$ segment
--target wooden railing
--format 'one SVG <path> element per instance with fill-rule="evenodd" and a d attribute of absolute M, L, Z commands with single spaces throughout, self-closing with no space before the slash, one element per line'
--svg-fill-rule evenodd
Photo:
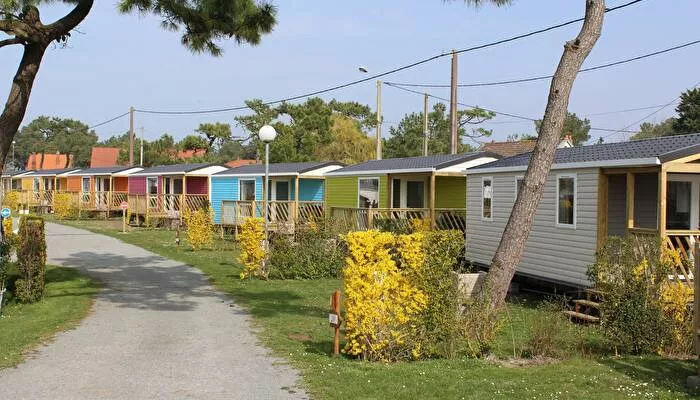
<path fill-rule="evenodd" d="M 417 208 L 342 208 L 332 207 L 330 217 L 339 219 L 352 229 L 359 230 L 376 229 L 397 230 L 409 231 L 413 219 L 430 220 L 430 226 L 434 229 L 446 230 L 451 229 L 464 231 L 466 228 L 466 209 L 439 209 Z"/>
<path fill-rule="evenodd" d="M 695 257 L 694 252 L 695 244 L 700 241 L 700 230 L 667 230 L 663 242 L 668 248 L 676 250 L 684 260 L 688 260 L 692 263 Z M 643 239 L 651 237 L 658 237 L 659 233 L 656 229 L 638 228 L 631 228 L 628 233 L 639 239 L 637 248 L 635 250 L 642 253 L 646 250 L 643 247 L 646 242 Z M 687 268 L 683 261 L 677 265 L 677 273 L 669 275 L 669 279 L 678 280 L 690 285 L 694 278 L 693 272 Z"/>
<path fill-rule="evenodd" d="M 325 214 L 323 202 L 268 201 L 266 206 L 268 219 L 273 229 L 279 229 L 283 226 L 290 229 L 299 224 L 305 224 L 320 219 L 324 218 Z M 246 218 L 253 217 L 263 218 L 264 203 L 261 201 L 222 201 L 221 218 L 220 224 L 228 226 L 234 226 L 241 225 Z"/>

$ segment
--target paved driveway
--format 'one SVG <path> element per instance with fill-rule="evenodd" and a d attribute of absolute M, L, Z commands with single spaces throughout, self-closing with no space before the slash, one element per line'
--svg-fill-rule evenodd
<path fill-rule="evenodd" d="M 75 267 L 102 281 L 106 287 L 97 298 L 93 313 L 76 329 L 58 335 L 55 341 L 42 348 L 17 368 L 0 371 L 0 397 L 15 399 L 289 399 L 306 398 L 305 394 L 295 387 L 298 377 L 296 372 L 268 354 L 266 350 L 257 344 L 245 312 L 237 307 L 229 307 L 230 300 L 212 288 L 204 276 L 195 269 L 109 237 L 61 225 L 47 224 L 47 235 L 49 263 Z"/>

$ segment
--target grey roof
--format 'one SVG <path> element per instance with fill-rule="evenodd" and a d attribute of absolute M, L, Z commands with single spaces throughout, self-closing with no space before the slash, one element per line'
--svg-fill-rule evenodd
<path fill-rule="evenodd" d="M 432 169 L 437 170 L 483 157 L 501 158 L 497 154 L 489 152 L 473 152 L 453 155 L 438 155 L 414 157 L 398 158 L 378 160 L 372 160 L 333 171 L 329 175 L 337 174 L 358 173 L 368 173 L 384 171 L 401 170 L 425 170 Z"/>
<path fill-rule="evenodd" d="M 694 134 L 682 135 L 636 140 L 625 142 L 608 143 L 557 149 L 554 164 L 560 164 L 590 162 L 601 162 L 623 160 L 658 158 L 661 163 L 694 154 L 700 153 L 700 133 Z M 529 163 L 531 152 L 506 158 L 477 166 L 472 169 L 499 168 L 525 166 Z"/>
<path fill-rule="evenodd" d="M 140 175 L 154 175 L 167 174 L 186 173 L 211 166 L 216 165 L 211 163 L 192 163 L 190 164 L 185 164 L 165 165 L 148 168 L 133 174 L 131 174 L 135 176 Z"/>
<path fill-rule="evenodd" d="M 118 166 L 114 167 L 101 167 L 82 169 L 71 173 L 71 175 L 108 175 L 138 167 L 131 167 Z"/>
<path fill-rule="evenodd" d="M 54 176 L 70 172 L 79 170 L 79 168 L 65 168 L 63 169 L 54 169 L 36 170 L 26 176 Z"/>
<path fill-rule="evenodd" d="M 24 174 L 28 174 L 34 172 L 33 170 L 6 170 L 2 172 L 1 176 L 4 177 L 12 177 Z"/>
<path fill-rule="evenodd" d="M 275 163 L 269 164 L 269 174 L 284 175 L 284 174 L 293 175 L 300 174 L 328 166 L 343 166 L 344 164 L 334 161 L 327 161 L 319 162 L 282 163 Z M 226 176 L 249 175 L 263 175 L 265 172 L 265 164 L 250 164 L 229 169 L 215 174 L 215 176 Z"/>

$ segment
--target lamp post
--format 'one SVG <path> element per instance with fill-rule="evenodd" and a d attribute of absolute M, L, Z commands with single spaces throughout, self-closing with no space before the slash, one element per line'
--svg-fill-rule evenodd
<path fill-rule="evenodd" d="M 269 186 L 269 145 L 275 138 L 277 134 L 276 130 L 271 125 L 265 125 L 259 129 L 259 139 L 265 143 L 265 167 L 264 188 L 263 209 L 265 244 L 266 253 L 267 255 L 268 243 L 268 208 Z"/>

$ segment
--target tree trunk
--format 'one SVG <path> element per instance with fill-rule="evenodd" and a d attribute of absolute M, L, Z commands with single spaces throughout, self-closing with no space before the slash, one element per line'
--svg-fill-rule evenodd
<path fill-rule="evenodd" d="M 94 0 L 78 0 L 74 8 L 62 18 L 48 25 L 43 25 L 39 16 L 39 10 L 33 6 L 26 7 L 21 19 L 2 20 L 1 31 L 8 35 L 14 35 L 13 44 L 22 44 L 24 48 L 23 56 L 13 80 L 7 102 L 3 111 L 0 115 L 0 161 L 3 166 L 15 135 L 25 115 L 34 81 L 37 75 L 46 48 L 55 40 L 65 41 L 75 27 L 84 20 L 93 6 Z"/>
<path fill-rule="evenodd" d="M 518 196 L 496 252 L 493 258 L 487 279 L 491 293 L 491 306 L 495 308 L 503 305 L 512 279 L 523 252 L 537 208 L 543 194 L 547 178 L 551 167 L 567 114 L 570 94 L 579 69 L 600 36 L 604 20 L 605 0 L 586 0 L 586 10 L 584 23 L 576 39 L 565 44 L 564 51 L 551 83 L 548 102 L 542 122 L 541 129 L 524 178 L 524 184 Z"/>
<path fill-rule="evenodd" d="M 40 65 L 46 46 L 39 44 L 25 44 L 24 51 L 22 59 L 13 80 L 7 102 L 3 111 L 0 115 L 0 160 L 4 166 L 6 156 L 10 149 L 14 136 L 18 129 L 24 117 L 28 103 L 34 80 L 39 69 Z"/>

